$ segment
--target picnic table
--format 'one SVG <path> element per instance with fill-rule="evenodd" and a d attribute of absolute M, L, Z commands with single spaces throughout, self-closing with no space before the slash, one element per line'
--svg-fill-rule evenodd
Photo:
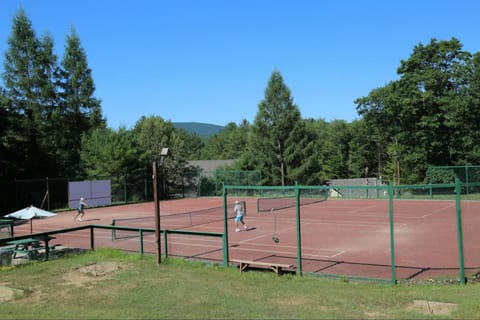
<path fill-rule="evenodd" d="M 12 258 L 16 258 L 18 253 L 22 255 L 22 256 L 27 258 L 32 259 L 38 256 L 40 250 L 45 250 L 45 260 L 48 260 L 49 255 L 51 250 L 55 250 L 55 245 L 50 247 L 49 241 L 56 238 L 49 236 L 43 237 L 35 237 L 27 238 L 16 240 L 8 241 L 7 244 L 14 245 L 12 256 Z"/>

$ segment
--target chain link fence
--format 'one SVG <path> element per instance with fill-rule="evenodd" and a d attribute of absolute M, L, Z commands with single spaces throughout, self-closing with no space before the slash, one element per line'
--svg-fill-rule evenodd
<path fill-rule="evenodd" d="M 261 171 L 221 170 L 206 172 L 199 169 L 185 171 L 176 175 L 162 173 L 159 184 L 160 199 L 214 196 L 221 196 L 223 184 L 248 185 L 261 186 Z M 82 181 L 86 179 L 52 178 L 46 178 L 33 179 L 18 179 L 7 181 L 0 181 L 0 216 L 4 215 L 19 209 L 32 205 L 48 210 L 60 210 L 69 208 L 69 182 L 76 181 Z M 95 177 L 95 180 L 109 180 L 111 185 L 111 201 L 112 205 L 149 201 L 153 201 L 153 181 L 150 175 L 139 176 L 135 175 L 119 175 L 115 176 L 103 176 Z"/>
<path fill-rule="evenodd" d="M 56 178 L 40 178 L 38 179 L 19 179 L 8 181 L 0 181 L 0 216 L 4 215 L 19 209 L 32 205 L 48 210 L 60 210 L 69 208 L 69 203 L 68 184 L 72 181 L 84 181 L 80 179 Z M 111 196 L 112 204 L 123 204 L 136 202 L 153 201 L 153 184 L 151 176 L 137 177 L 139 176 L 118 175 L 120 176 L 112 176 L 98 177 L 98 180 L 109 180 L 111 184 Z M 162 194 L 165 194 L 165 188 L 160 187 Z"/>

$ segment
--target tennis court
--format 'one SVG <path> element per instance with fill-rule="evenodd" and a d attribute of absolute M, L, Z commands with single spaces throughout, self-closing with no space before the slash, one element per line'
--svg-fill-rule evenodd
<path fill-rule="evenodd" d="M 345 200 L 331 199 L 301 206 L 301 224 L 296 224 L 296 209 L 292 207 L 271 211 L 257 212 L 257 197 L 230 198 L 229 202 L 244 200 L 246 204 L 248 231 L 235 232 L 234 220 L 228 220 L 228 230 L 229 258 L 285 263 L 298 267 L 298 255 L 301 254 L 301 271 L 325 275 L 340 275 L 384 279 L 390 279 L 392 271 L 391 243 L 388 201 L 379 199 L 353 199 Z M 459 275 L 459 262 L 455 204 L 454 200 L 400 200 L 394 202 L 394 248 L 397 279 L 421 279 L 441 275 Z M 223 198 L 203 198 L 160 201 L 161 229 L 167 228 L 224 233 Z M 86 224 L 97 224 L 110 225 L 113 220 L 132 219 L 126 226 L 148 227 L 144 224 L 135 226 L 135 218 L 150 216 L 153 224 L 154 203 L 142 203 L 123 206 L 87 209 L 84 222 L 73 222 L 74 211 L 62 213 L 54 217 L 35 221 L 34 232 L 42 232 Z M 223 259 L 222 242 L 220 238 L 176 234 L 169 236 L 166 247 L 170 255 L 219 262 Z M 480 235 L 476 230 L 480 224 L 480 201 L 462 201 L 464 266 L 467 272 L 478 272 L 480 268 Z M 95 247 L 111 247 L 139 252 L 140 240 L 135 234 L 113 237 L 111 230 L 95 230 Z M 55 241 L 65 246 L 89 249 L 90 234 L 87 230 L 56 235 Z M 145 253 L 155 253 L 155 238 L 153 233 L 144 234 L 143 245 Z M 199 223 L 189 224 L 188 212 L 197 212 L 201 215 L 201 209 L 208 209 Z M 29 234 L 29 224 L 15 226 L 15 235 Z M 229 218 L 234 216 L 229 207 Z M 274 237 L 278 238 L 278 242 L 273 241 Z"/>

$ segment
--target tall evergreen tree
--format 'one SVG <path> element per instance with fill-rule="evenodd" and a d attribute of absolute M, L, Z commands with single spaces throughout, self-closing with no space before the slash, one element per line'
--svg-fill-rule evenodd
<path fill-rule="evenodd" d="M 63 155 L 70 147 L 64 143 L 65 139 L 65 132 L 63 129 L 63 111 L 61 107 L 59 94 L 60 86 L 60 69 L 58 63 L 58 59 L 54 51 L 54 41 L 47 32 L 39 41 L 39 50 L 37 58 L 36 71 L 39 83 L 39 103 L 42 107 L 43 112 L 41 118 L 40 131 L 38 135 L 39 144 L 42 149 L 44 154 L 49 158 L 44 160 L 48 163 L 48 176 L 60 176 L 64 171 L 63 162 Z"/>
<path fill-rule="evenodd" d="M 299 109 L 294 103 L 289 89 L 285 84 L 279 71 L 274 71 L 269 80 L 265 93 L 265 98 L 259 103 L 259 110 L 255 118 L 250 138 L 248 153 L 244 159 L 249 166 L 256 169 L 260 168 L 264 174 L 264 182 L 276 185 L 284 185 L 294 183 L 294 176 L 289 176 L 290 164 L 295 166 L 295 161 L 288 162 L 296 158 L 287 152 L 293 152 L 288 146 L 300 141 L 303 137 L 299 135 L 295 136 L 291 135 L 299 132 L 295 129 L 302 123 Z"/>
<path fill-rule="evenodd" d="M 14 174 L 18 177 L 29 177 L 44 176 L 47 171 L 44 164 L 48 164 L 48 157 L 44 154 L 39 137 L 43 134 L 43 118 L 45 110 L 42 104 L 42 84 L 39 66 L 41 43 L 37 38 L 31 23 L 24 11 L 20 10 L 13 20 L 12 33 L 8 40 L 8 48 L 5 55 L 3 79 L 5 86 L 5 95 L 9 103 L 10 114 L 17 120 L 12 125 L 10 133 L 15 142 L 15 159 L 10 159 L 18 164 L 17 170 Z"/>
<path fill-rule="evenodd" d="M 9 118 L 14 120 L 5 121 L 9 125 L 8 134 L 9 144 L 14 146 L 12 152 L 4 154 L 9 155 L 8 162 L 16 164 L 16 170 L 10 170 L 12 177 L 74 176 L 81 173 L 79 152 L 82 134 L 94 128 L 106 126 L 101 114 L 100 103 L 93 97 L 94 87 L 91 73 L 86 61 L 86 55 L 80 46 L 80 42 L 74 31 L 67 39 L 66 51 L 61 70 L 54 52 L 54 43 L 52 38 L 47 32 L 41 39 L 37 38 L 31 22 L 24 11 L 20 10 L 13 20 L 12 33 L 8 40 L 9 47 L 5 54 L 3 79 L 5 84 L 4 98 L 7 102 Z"/>
<path fill-rule="evenodd" d="M 319 147 L 319 138 L 315 131 L 312 127 L 310 121 L 306 120 L 300 120 L 295 125 L 287 138 L 285 154 L 285 158 L 289 169 L 288 176 L 288 180 L 290 183 L 297 182 L 306 185 L 315 185 L 323 183 L 325 181 L 325 177 L 322 171 L 322 167 L 318 153 Z"/>
<path fill-rule="evenodd" d="M 62 80 L 62 94 L 61 92 L 64 131 L 68 140 L 63 142 L 70 146 L 69 153 L 64 156 L 65 160 L 64 167 L 70 169 L 64 173 L 71 176 L 81 174 L 80 159 L 79 151 L 81 146 L 82 135 L 98 128 L 105 128 L 106 124 L 102 114 L 100 101 L 94 97 L 95 87 L 91 70 L 88 66 L 87 57 L 85 52 L 81 45 L 80 40 L 73 27 L 71 31 L 67 37 L 65 50 L 61 65 L 62 69 L 61 82 Z"/>
<path fill-rule="evenodd" d="M 14 134 L 14 125 L 15 123 L 13 109 L 9 100 L 6 95 L 4 89 L 0 86 L 0 175 L 3 179 L 12 178 L 18 170 L 15 160 L 15 144 L 16 138 Z"/>

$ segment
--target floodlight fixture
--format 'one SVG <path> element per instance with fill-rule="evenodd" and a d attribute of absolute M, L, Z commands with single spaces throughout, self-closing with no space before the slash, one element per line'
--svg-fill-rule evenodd
<path fill-rule="evenodd" d="M 165 157 L 169 155 L 169 148 L 162 148 L 160 155 L 163 157 Z"/>

